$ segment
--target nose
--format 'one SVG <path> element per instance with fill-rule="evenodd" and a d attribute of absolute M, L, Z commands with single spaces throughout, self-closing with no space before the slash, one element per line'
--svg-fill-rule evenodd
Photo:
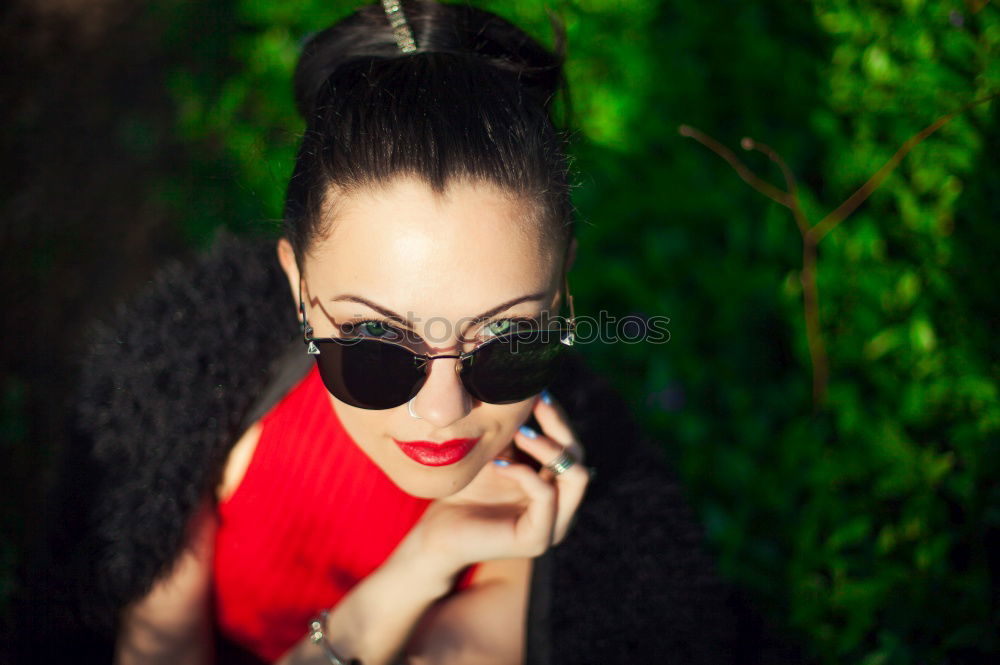
<path fill-rule="evenodd" d="M 462 418 L 469 413 L 472 407 L 472 398 L 462 385 L 457 369 L 459 360 L 452 358 L 440 358 L 428 361 L 429 365 L 427 379 L 412 403 L 413 413 L 438 428 L 444 428 Z"/>

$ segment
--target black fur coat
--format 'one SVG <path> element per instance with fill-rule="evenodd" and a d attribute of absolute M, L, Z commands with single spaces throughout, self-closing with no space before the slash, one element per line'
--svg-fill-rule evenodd
<path fill-rule="evenodd" d="M 50 648 L 58 660 L 106 662 L 113 628 L 122 605 L 146 592 L 177 555 L 185 539 L 185 526 L 200 499 L 216 485 L 228 452 L 270 381 L 281 350 L 298 337 L 294 307 L 272 243 L 221 236 L 210 251 L 191 264 L 176 262 L 161 271 L 141 296 L 119 310 L 113 322 L 98 328 L 80 380 L 66 475 L 61 485 L 60 514 L 39 592 L 28 622 L 43 637 L 31 647 L 36 655 Z M 702 541 L 702 532 L 674 477 L 661 460 L 656 444 L 642 437 L 620 398 L 579 359 L 569 364 L 550 390 L 568 413 L 597 473 L 567 540 L 536 561 L 529 615 L 529 663 L 728 663 L 746 660 L 748 644 L 737 644 L 740 628 Z"/>

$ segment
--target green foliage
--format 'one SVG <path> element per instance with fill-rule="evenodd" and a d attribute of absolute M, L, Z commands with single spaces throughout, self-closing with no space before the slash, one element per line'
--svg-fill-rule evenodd
<path fill-rule="evenodd" d="M 576 152 L 580 253 L 573 279 L 578 311 L 670 316 L 669 344 L 594 346 L 584 351 L 629 397 L 650 430 L 661 436 L 698 506 L 727 575 L 754 590 L 763 607 L 807 639 L 818 662 L 882 664 L 979 660 L 998 650 L 998 610 L 990 594 L 989 544 L 1000 530 L 998 357 L 988 324 L 1000 315 L 991 279 L 1000 216 L 997 103 L 979 106 L 957 117 L 915 150 L 865 205 L 824 239 L 819 248 L 820 315 L 832 373 L 825 407 L 813 411 L 799 276 L 801 241 L 789 213 L 748 188 L 716 156 L 676 133 L 681 122 L 696 125 L 733 148 L 745 134 L 775 147 L 799 178 L 806 213 L 818 220 L 874 173 L 909 137 L 936 118 L 1000 88 L 1000 10 L 990 3 L 950 0 L 780 2 L 756 0 L 719 6 L 692 2 L 580 0 L 555 7 L 569 29 L 569 71 L 579 125 Z M 301 38 L 354 6 L 313 0 L 234 0 L 210 16 L 196 4 L 162 6 L 177 66 L 169 78 L 187 166 L 160 188 L 192 242 L 202 243 L 216 226 L 260 231 L 278 217 L 301 123 L 294 114 L 289 77 Z M 552 40 L 541 2 L 479 2 L 548 41 Z M 759 155 L 746 156 L 756 171 L 779 183 L 780 174 Z"/>

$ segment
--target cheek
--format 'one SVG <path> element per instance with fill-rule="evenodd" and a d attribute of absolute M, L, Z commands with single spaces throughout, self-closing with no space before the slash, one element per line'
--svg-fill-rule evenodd
<path fill-rule="evenodd" d="M 519 403 L 490 407 L 496 411 L 490 415 L 494 421 L 498 435 L 503 441 L 504 445 L 510 442 L 518 429 L 528 419 L 532 412 L 534 403 L 534 398 Z"/>
<path fill-rule="evenodd" d="M 383 437 L 386 431 L 387 423 L 393 410 L 379 411 L 362 409 L 341 403 L 331 396 L 330 400 L 336 414 L 342 425 L 350 437 L 363 449 L 371 448 L 373 442 Z"/>

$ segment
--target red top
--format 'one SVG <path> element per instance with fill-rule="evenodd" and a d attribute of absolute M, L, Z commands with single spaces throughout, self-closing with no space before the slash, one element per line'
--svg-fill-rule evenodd
<path fill-rule="evenodd" d="M 315 367 L 261 420 L 262 431 L 245 475 L 233 494 L 219 505 L 219 526 L 215 543 L 213 579 L 217 620 L 223 635 L 268 661 L 275 661 L 306 635 L 308 621 L 322 609 L 334 606 L 359 581 L 380 566 L 420 517 L 431 501 L 404 493 L 362 452 L 341 425 Z M 455 590 L 467 588 L 475 569 L 472 565 L 456 580 Z"/>

